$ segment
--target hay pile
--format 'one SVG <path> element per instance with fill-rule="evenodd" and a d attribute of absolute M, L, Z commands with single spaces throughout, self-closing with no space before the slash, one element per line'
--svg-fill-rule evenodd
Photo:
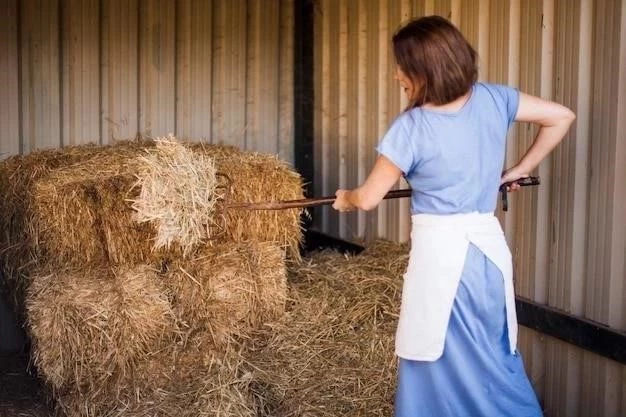
<path fill-rule="evenodd" d="M 255 402 L 249 391 L 250 374 L 241 372 L 241 352 L 252 331 L 283 316 L 286 303 L 286 257 L 298 258 L 301 235 L 299 209 L 267 214 L 227 209 L 228 203 L 302 198 L 301 178 L 273 156 L 244 153 L 229 147 L 176 144 L 176 154 L 168 144 L 150 141 L 130 141 L 107 147 L 78 147 L 14 157 L 0 163 L 0 183 L 2 187 L 1 258 L 4 274 L 10 278 L 8 286 L 20 310 L 24 311 L 32 340 L 34 362 L 57 402 L 59 413 L 73 416 L 254 416 Z M 140 223 L 137 215 L 151 211 L 153 216 Z"/>
<path fill-rule="evenodd" d="M 331 251 L 315 253 L 292 271 L 290 279 L 290 305 L 288 313 L 281 321 L 256 334 L 251 349 L 249 365 L 255 381 L 254 387 L 263 416 L 281 417 L 304 416 L 392 416 L 396 361 L 394 350 L 394 338 L 399 310 L 402 278 L 408 258 L 408 247 L 379 240 L 357 256 L 347 256 Z"/>
<path fill-rule="evenodd" d="M 288 256 L 297 257 L 301 235 L 299 210 L 261 212 L 227 209 L 230 203 L 301 199 L 301 179 L 274 157 L 242 153 L 233 148 L 187 145 L 206 169 L 179 173 L 181 159 L 166 158 L 165 173 L 157 166 L 164 156 L 153 141 L 133 141 L 106 148 L 87 147 L 37 153 L 0 162 L 2 226 L 0 255 L 5 273 L 12 277 L 12 292 L 27 314 L 28 327 L 33 343 L 33 361 L 53 395 L 59 417 L 198 417 L 386 416 L 391 414 L 395 382 L 393 341 L 400 302 L 401 279 L 408 256 L 408 247 L 379 241 L 357 256 L 345 256 L 335 252 L 319 252 L 299 263 L 286 263 Z M 207 184 L 206 188 L 190 194 L 174 180 L 183 175 L 187 184 Z M 216 185 L 216 194 L 207 193 L 210 184 Z M 187 205 L 170 199 L 181 195 Z M 154 201 L 161 192 L 164 201 Z"/>

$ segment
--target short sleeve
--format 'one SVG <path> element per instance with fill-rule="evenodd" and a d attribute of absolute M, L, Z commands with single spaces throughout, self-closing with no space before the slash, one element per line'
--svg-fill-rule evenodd
<path fill-rule="evenodd" d="M 415 164 L 415 157 L 414 144 L 409 135 L 408 130 L 404 123 L 402 116 L 395 120 L 378 145 L 376 149 L 379 153 L 388 159 L 402 171 L 405 176 L 411 172 Z"/>
<path fill-rule="evenodd" d="M 497 110 L 501 117 L 502 123 L 506 123 L 506 128 L 508 129 L 514 121 L 518 111 L 520 94 L 519 90 L 505 85 L 493 84 L 480 84 L 485 87 L 493 99 Z"/>
<path fill-rule="evenodd" d="M 509 127 L 514 121 L 518 111 L 520 94 L 518 89 L 506 86 L 500 86 L 501 93 L 504 99 L 505 103 L 508 122 Z"/>
<path fill-rule="evenodd" d="M 519 106 L 519 90 L 515 88 L 508 87 L 504 87 L 506 91 L 507 99 L 506 101 L 507 105 L 507 113 L 509 117 L 509 127 L 515 120 L 515 116 L 517 116 L 517 110 Z"/>

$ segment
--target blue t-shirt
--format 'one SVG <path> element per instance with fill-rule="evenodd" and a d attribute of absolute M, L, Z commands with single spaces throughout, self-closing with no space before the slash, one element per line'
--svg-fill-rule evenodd
<path fill-rule="evenodd" d="M 506 86 L 482 83 L 476 83 L 472 88 L 469 98 L 461 109 L 455 112 L 420 108 L 415 108 L 401 114 L 394 122 L 377 147 L 378 152 L 394 163 L 403 173 L 412 190 L 411 213 L 448 214 L 475 212 L 486 213 L 495 211 L 505 154 L 507 132 L 516 115 L 519 102 L 519 91 Z"/>

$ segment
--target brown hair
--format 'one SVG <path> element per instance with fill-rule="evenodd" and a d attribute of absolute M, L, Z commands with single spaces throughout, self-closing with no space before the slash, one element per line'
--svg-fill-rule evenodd
<path fill-rule="evenodd" d="M 412 81 L 416 88 L 416 92 L 410 100 L 408 108 L 418 107 L 428 103 L 439 105 L 446 104 L 466 94 L 477 80 L 477 53 L 456 27 L 447 20 L 439 16 L 428 16 L 410 21 L 397 30 L 392 39 L 395 58 L 397 65 Z"/>

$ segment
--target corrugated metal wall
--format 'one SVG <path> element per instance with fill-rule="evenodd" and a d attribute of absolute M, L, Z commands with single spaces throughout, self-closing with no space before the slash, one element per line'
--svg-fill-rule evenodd
<path fill-rule="evenodd" d="M 169 133 L 215 143 L 221 142 L 252 150 L 277 154 L 284 160 L 293 161 L 293 0 L 269 1 L 233 0 L 0 0 L 0 157 L 44 147 L 57 147 L 90 142 L 105 144 L 114 139 L 134 137 L 138 132 L 153 136 L 161 136 Z"/>
<path fill-rule="evenodd" d="M 529 93 L 560 101 L 576 110 L 578 120 L 565 141 L 538 170 L 544 184 L 513 196 L 509 213 L 501 217 L 514 253 L 518 294 L 626 331 L 626 186 L 626 0 L 318 0 L 315 9 L 315 195 L 333 194 L 337 187 L 353 187 L 364 180 L 376 156 L 373 147 L 405 103 L 394 79 L 389 39 L 399 23 L 413 16 L 437 13 L 457 23 L 480 53 L 481 79 L 512 84 Z M 128 138 L 139 132 L 155 136 L 169 133 L 273 153 L 293 162 L 293 0 L 0 0 L 0 157 L 41 148 L 91 142 L 105 144 L 116 138 Z M 549 416 L 624 416 L 626 408 L 626 367 L 523 328 L 520 343 L 531 376 Z M 339 216 L 324 208 L 315 219 L 324 231 L 347 238 L 383 236 L 400 242 L 409 238 L 408 200 L 386 202 L 375 212 Z M 515 161 L 533 139 L 535 128 L 520 124 L 512 132 L 506 160 Z"/>
<path fill-rule="evenodd" d="M 626 331 L 626 186 L 626 0 L 320 0 L 315 5 L 315 195 L 331 195 L 339 187 L 355 187 L 364 180 L 375 159 L 374 146 L 405 103 L 393 75 L 394 66 L 390 48 L 390 37 L 402 21 L 414 16 L 437 14 L 447 17 L 460 27 L 480 54 L 480 79 L 513 85 L 526 92 L 563 103 L 577 112 L 577 120 L 564 142 L 535 173 L 542 177 L 542 186 L 512 195 L 510 212 L 500 215 L 514 254 L 517 294 Z M 549 416 L 626 416 L 626 367 L 525 328 L 521 330 L 521 347 L 529 373 Z M 404 242 L 409 236 L 409 206 L 407 201 L 387 201 L 375 212 L 338 215 L 327 207 L 316 212 L 316 226 L 326 232 L 349 239 L 383 237 Z M 507 151 L 508 164 L 515 162 L 532 142 L 537 128 L 519 124 L 512 130 Z"/>

